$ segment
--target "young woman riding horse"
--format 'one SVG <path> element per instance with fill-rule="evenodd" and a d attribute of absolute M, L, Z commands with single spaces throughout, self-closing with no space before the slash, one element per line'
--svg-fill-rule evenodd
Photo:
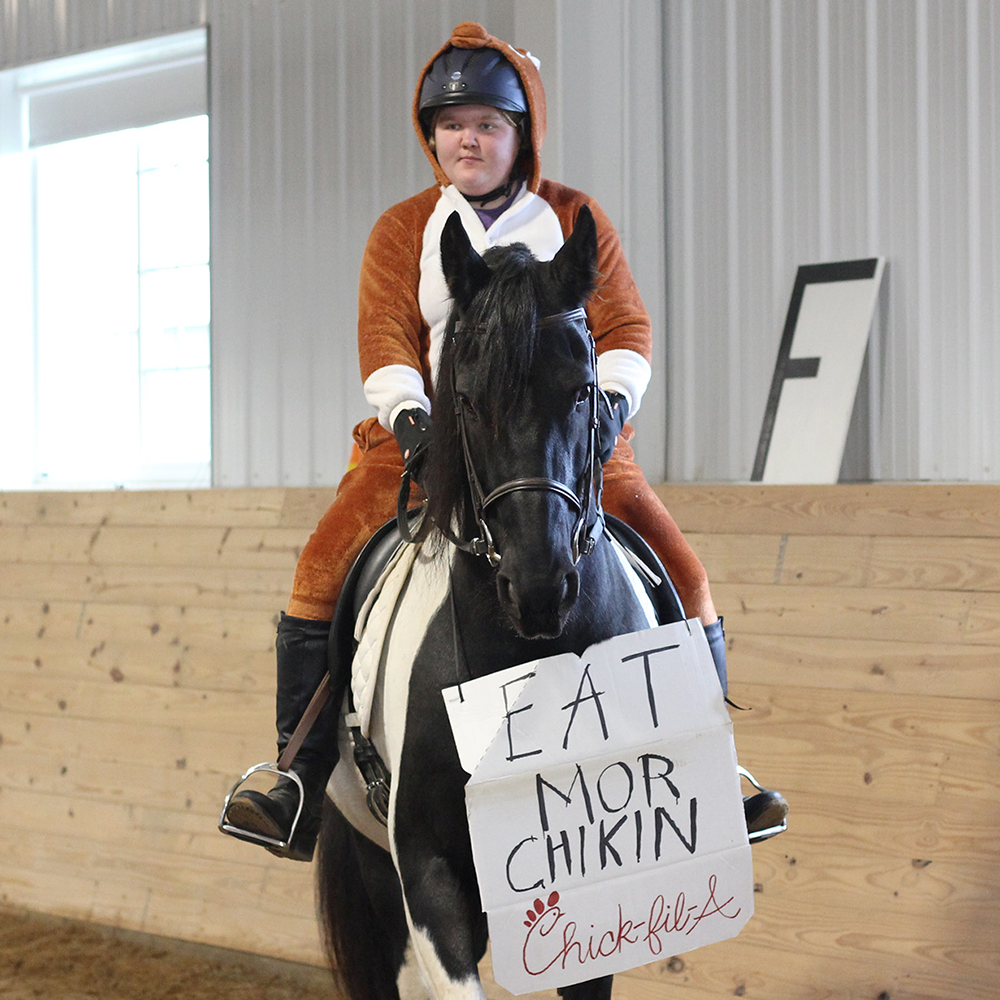
<path fill-rule="evenodd" d="M 596 223 L 598 286 L 585 308 L 596 345 L 605 508 L 638 532 L 661 558 L 689 615 L 702 618 L 721 680 L 725 686 L 725 639 L 704 568 L 635 463 L 628 420 L 637 412 L 650 376 L 651 325 L 612 224 L 591 197 L 540 176 L 540 153 L 546 129 L 544 91 L 533 57 L 490 35 L 478 24 L 463 22 L 427 64 L 418 82 L 413 108 L 415 131 L 434 171 L 435 185 L 387 210 L 372 230 L 362 263 L 359 306 L 359 352 L 365 395 L 378 413 L 354 428 L 361 459 L 341 482 L 336 497 L 301 553 L 286 614 L 282 615 L 277 634 L 277 724 L 279 753 L 284 749 L 328 667 L 329 626 L 346 573 L 368 539 L 394 512 L 403 467 L 420 483 L 423 464 L 434 450 L 432 391 L 452 299 L 441 269 L 439 242 L 447 219 L 456 211 L 475 249 L 522 242 L 540 259 L 552 259 L 571 231 L 582 206 L 588 206 Z M 303 787 L 303 814 L 292 843 L 273 852 L 299 860 L 311 860 L 320 818 L 324 787 L 337 758 L 333 734 L 338 706 L 326 704 L 291 764 Z M 282 776 L 268 795 L 247 790 L 232 797 L 226 817 L 231 826 L 285 842 L 301 802 L 298 786 Z M 770 826 L 785 804 L 775 792 L 753 798 L 753 810 L 766 809 L 766 815 L 747 819 Z"/>

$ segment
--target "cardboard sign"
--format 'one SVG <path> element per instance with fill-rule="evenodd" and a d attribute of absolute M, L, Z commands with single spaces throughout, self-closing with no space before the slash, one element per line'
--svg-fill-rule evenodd
<path fill-rule="evenodd" d="M 582 658 L 569 653 L 509 669 L 443 692 L 461 760 L 471 775 L 466 792 L 472 842 L 483 905 L 488 914 L 494 979 L 515 994 L 550 989 L 614 973 L 735 936 L 753 913 L 752 870 L 731 723 L 699 619 L 615 637 L 590 648 Z"/>

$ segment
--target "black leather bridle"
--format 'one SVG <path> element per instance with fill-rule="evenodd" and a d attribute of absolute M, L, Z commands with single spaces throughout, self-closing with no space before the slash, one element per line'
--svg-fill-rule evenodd
<path fill-rule="evenodd" d="M 599 426 L 598 406 L 601 394 L 596 381 L 596 346 L 588 328 L 584 334 L 589 341 L 590 361 L 594 378 L 587 386 L 589 412 L 586 461 L 579 493 L 560 481 L 547 477 L 523 477 L 510 480 L 485 493 L 476 472 L 466 428 L 463 402 L 452 385 L 456 416 L 478 536 L 468 541 L 457 538 L 446 526 L 438 526 L 447 538 L 461 550 L 486 558 L 495 569 L 501 560 L 486 519 L 487 509 L 501 498 L 517 492 L 528 491 L 551 492 L 565 499 L 577 515 L 572 538 L 573 564 L 593 551 L 597 537 L 604 531 L 604 519 L 601 505 L 602 473 L 597 457 L 597 438 Z M 537 321 L 536 327 L 540 329 L 562 323 L 586 323 L 586 313 L 582 307 L 547 316 Z M 400 489 L 399 520 L 404 539 L 414 540 L 405 513 L 404 489 Z M 405 494 L 408 495 L 408 476 L 404 473 Z"/>

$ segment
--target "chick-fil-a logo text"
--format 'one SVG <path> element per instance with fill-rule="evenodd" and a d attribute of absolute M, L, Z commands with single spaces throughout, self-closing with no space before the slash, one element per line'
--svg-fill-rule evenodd
<path fill-rule="evenodd" d="M 580 967 L 596 961 L 606 959 L 638 947 L 635 959 L 637 966 L 655 958 L 663 952 L 667 938 L 688 936 L 704 921 L 712 918 L 735 920 L 743 908 L 737 905 L 733 894 L 721 901 L 717 875 L 711 874 L 705 891 L 693 900 L 682 890 L 668 903 L 662 892 L 653 898 L 642 920 L 626 917 L 621 904 L 617 905 L 615 914 L 601 928 L 591 923 L 589 932 L 580 926 L 561 908 L 557 891 L 551 892 L 546 901 L 535 900 L 524 921 L 527 930 L 522 951 L 523 966 L 527 975 L 540 976 L 554 968 Z"/>

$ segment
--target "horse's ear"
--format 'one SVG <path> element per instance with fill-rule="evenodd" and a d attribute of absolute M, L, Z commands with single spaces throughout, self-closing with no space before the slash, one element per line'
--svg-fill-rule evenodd
<path fill-rule="evenodd" d="M 444 226 L 441 239 L 441 260 L 443 272 L 452 297 L 462 311 L 468 309 L 474 297 L 488 283 L 491 273 L 488 266 L 472 246 L 457 211 L 451 214 Z"/>
<path fill-rule="evenodd" d="M 559 290 L 564 308 L 577 307 L 588 298 L 594 287 L 597 265 L 597 237 L 596 226 L 591 209 L 584 204 L 579 210 L 573 230 L 552 261 L 552 274 Z"/>

